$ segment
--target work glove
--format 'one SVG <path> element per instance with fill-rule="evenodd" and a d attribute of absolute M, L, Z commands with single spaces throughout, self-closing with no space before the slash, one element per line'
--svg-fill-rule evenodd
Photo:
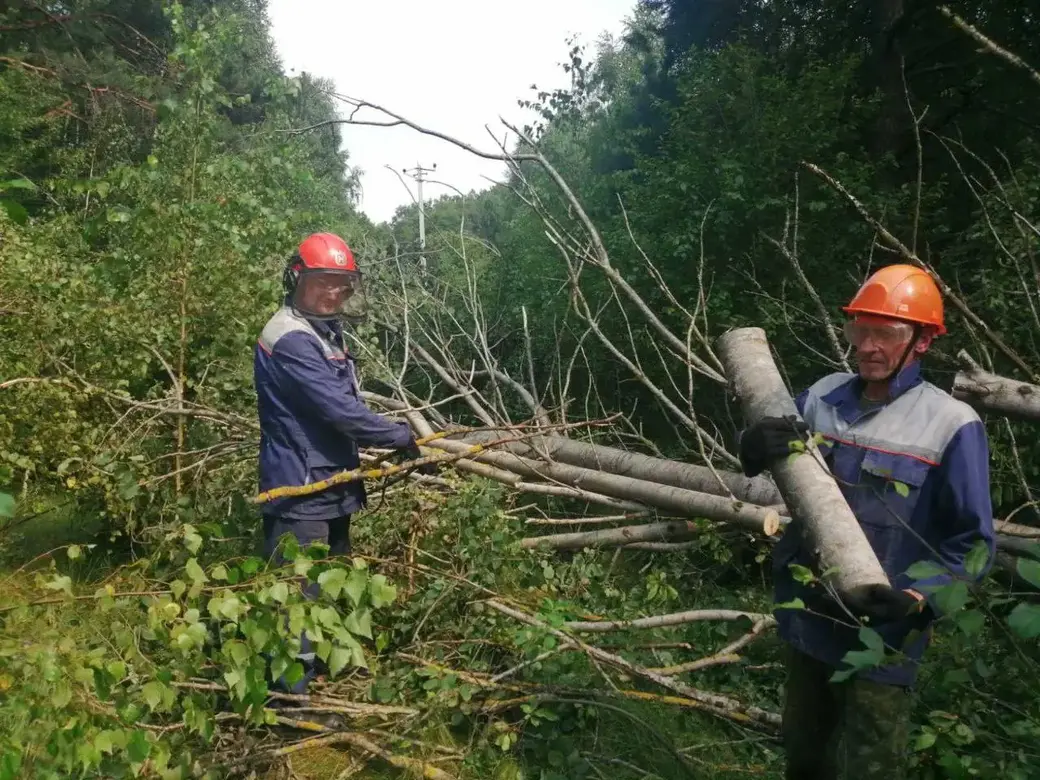
<path fill-rule="evenodd" d="M 424 457 L 420 449 L 414 439 L 410 443 L 397 451 L 404 461 L 413 461 Z M 433 476 L 437 474 L 438 470 L 436 464 L 423 464 L 412 469 L 417 473 L 428 476 Z"/>
<path fill-rule="evenodd" d="M 745 475 L 750 477 L 756 476 L 768 467 L 774 461 L 791 453 L 790 442 L 797 440 L 804 441 L 809 430 L 808 425 L 793 414 L 787 417 L 764 417 L 744 431 L 740 439 L 738 455 Z"/>
<path fill-rule="evenodd" d="M 855 616 L 868 619 L 874 625 L 901 621 L 910 618 L 912 623 L 916 623 L 927 617 L 926 611 L 930 609 L 925 601 L 919 599 L 908 591 L 895 589 L 888 585 L 872 585 L 845 596 L 844 602 Z"/>
<path fill-rule="evenodd" d="M 903 622 L 912 627 L 923 627 L 931 620 L 932 612 L 926 601 L 905 590 L 898 590 L 888 585 L 879 584 L 860 588 L 842 597 L 842 605 L 837 604 L 828 594 L 823 599 L 830 603 L 824 607 L 823 611 L 848 623 L 850 613 L 856 618 L 864 621 L 871 626 L 875 626 Z"/>

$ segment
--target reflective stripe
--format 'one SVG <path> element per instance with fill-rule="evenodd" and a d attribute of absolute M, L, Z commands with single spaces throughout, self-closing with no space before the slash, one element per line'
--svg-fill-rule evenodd
<path fill-rule="evenodd" d="M 313 661 L 316 657 L 316 653 L 312 652 L 307 653 L 298 653 L 296 656 L 297 659 L 303 661 Z"/>
<path fill-rule="evenodd" d="M 811 387 L 806 398 L 804 418 L 812 430 L 832 440 L 892 455 L 903 455 L 933 465 L 941 461 L 944 451 L 959 429 L 980 419 L 975 410 L 931 384 L 923 381 L 907 390 L 875 413 L 866 413 L 862 419 L 847 421 L 836 407 L 822 398 L 854 378 L 852 374 L 841 373 L 826 376 Z"/>
<path fill-rule="evenodd" d="M 327 359 L 334 360 L 345 360 L 346 356 L 342 349 L 319 335 L 312 325 L 306 319 L 295 314 L 290 307 L 284 306 L 272 316 L 263 329 L 259 339 L 259 344 L 268 354 L 272 353 L 278 341 L 287 334 L 301 331 L 310 333 L 319 343 Z"/>
<path fill-rule="evenodd" d="M 908 452 L 900 452 L 869 444 L 864 441 L 862 437 L 854 441 L 841 439 L 835 436 L 822 434 L 827 441 L 832 441 L 841 444 L 856 446 L 861 448 L 888 455 L 907 457 L 920 461 L 929 466 L 937 466 L 939 462 Z"/>

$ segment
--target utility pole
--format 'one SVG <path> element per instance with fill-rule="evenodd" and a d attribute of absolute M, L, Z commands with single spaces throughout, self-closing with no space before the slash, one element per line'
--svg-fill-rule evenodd
<path fill-rule="evenodd" d="M 404 173 L 414 179 L 417 184 L 417 193 L 419 217 L 419 235 L 420 247 L 419 264 L 421 273 L 426 274 L 426 261 L 425 252 L 426 246 L 423 183 L 426 179 L 426 174 L 434 172 L 436 168 L 436 162 L 429 168 L 424 168 L 421 164 L 417 163 L 416 167 L 411 169 L 403 169 Z"/>

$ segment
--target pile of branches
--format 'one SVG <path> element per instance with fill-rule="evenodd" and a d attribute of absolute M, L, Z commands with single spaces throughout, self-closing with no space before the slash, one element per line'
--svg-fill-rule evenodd
<path fill-rule="evenodd" d="M 559 639 L 557 647 L 494 674 L 448 665 L 445 661 L 400 650 L 385 660 L 399 671 L 417 671 L 426 678 L 449 678 L 468 689 L 465 710 L 471 718 L 489 719 L 528 707 L 573 703 L 626 714 L 618 705 L 626 701 L 647 702 L 667 707 L 706 713 L 769 739 L 778 736 L 781 719 L 777 713 L 717 693 L 705 691 L 680 680 L 682 675 L 743 660 L 738 653 L 775 624 L 771 616 L 730 610 L 701 610 L 632 621 L 566 622 L 560 630 L 511 603 L 507 597 L 498 596 L 471 601 L 471 606 L 511 619 Z M 368 761 L 380 760 L 412 776 L 448 780 L 461 776 L 466 753 L 456 742 L 436 743 L 423 725 L 440 710 L 458 705 L 449 694 L 406 705 L 384 705 L 371 702 L 367 678 L 350 676 L 336 681 L 318 680 L 306 695 L 271 692 L 269 699 L 279 705 L 273 723 L 289 730 L 267 733 L 243 755 L 241 743 L 229 741 L 217 747 L 209 760 L 231 768 L 231 776 L 248 774 L 259 767 L 282 763 L 291 767 L 294 756 L 319 747 L 337 746 L 348 749 L 355 772 Z M 719 650 L 695 661 L 652 669 L 583 640 L 578 634 L 678 626 L 696 621 L 753 621 L 749 632 Z M 584 654 L 612 684 L 605 688 L 580 688 L 518 680 L 519 672 L 566 651 Z M 226 690 L 220 682 L 176 682 L 174 687 L 220 693 Z M 665 736 L 649 734 L 663 743 L 682 764 L 691 762 Z M 648 683 L 665 691 L 658 693 L 620 683 L 625 680 Z"/>

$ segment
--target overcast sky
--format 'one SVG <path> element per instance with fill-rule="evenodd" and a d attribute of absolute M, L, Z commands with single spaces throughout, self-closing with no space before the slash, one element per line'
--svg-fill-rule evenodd
<path fill-rule="evenodd" d="M 570 80 L 557 64 L 567 60 L 567 37 L 574 32 L 591 48 L 602 32 L 619 36 L 636 0 L 529 0 L 517 4 L 486 0 L 268 0 L 273 37 L 286 71 L 305 72 L 334 80 L 338 92 L 382 105 L 420 124 L 493 152 L 495 146 L 484 125 L 490 126 L 500 137 L 505 130 L 497 119 L 500 115 L 511 121 L 530 120 L 515 101 L 534 97 L 528 87 L 536 83 L 540 89 L 566 86 Z M 483 161 L 442 141 L 420 135 L 407 127 L 381 128 L 343 126 L 342 133 L 352 164 L 363 169 L 361 209 L 376 222 L 389 219 L 398 205 L 411 202 L 413 197 L 391 170 L 438 164 L 432 177 L 465 191 L 490 186 L 482 176 L 500 177 L 504 168 L 500 163 Z M 451 192 L 450 188 L 432 183 L 425 186 L 426 199 Z M 404 182 L 414 191 L 414 181 L 405 177 Z"/>

